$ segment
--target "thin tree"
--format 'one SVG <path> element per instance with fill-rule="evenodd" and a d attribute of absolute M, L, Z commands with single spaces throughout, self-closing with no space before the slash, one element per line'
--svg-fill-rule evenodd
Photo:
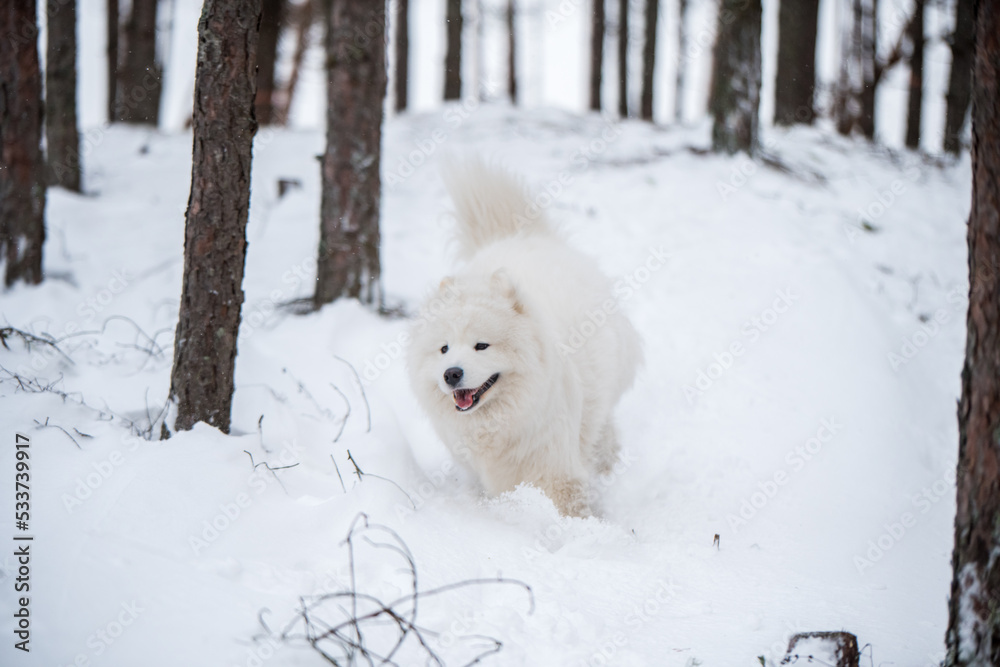
<path fill-rule="evenodd" d="M 959 443 L 957 474 L 957 507 L 948 629 L 946 635 L 946 667 L 986 667 L 1000 664 L 1000 614 L 996 611 L 1000 594 L 1000 478 L 1000 179 L 996 178 L 1000 171 L 1000 3 L 982 0 L 978 4 L 976 52 L 972 88 L 972 205 L 968 225 L 968 246 L 970 284 L 965 361 L 961 377 L 962 393 L 958 409 Z"/>
<path fill-rule="evenodd" d="M 843 22 L 841 33 L 841 63 L 839 77 L 835 93 L 833 113 L 837 131 L 847 136 L 857 129 L 870 139 L 874 138 L 875 92 L 880 74 L 876 59 L 877 49 L 877 32 L 876 28 L 877 0 L 852 0 L 850 18 Z"/>
<path fill-rule="evenodd" d="M 860 45 L 860 59 L 862 75 L 862 87 L 860 95 L 860 116 L 858 122 L 863 135 L 869 139 L 874 139 L 875 129 L 877 74 L 878 33 L 877 20 L 879 0 L 856 0 L 856 4 L 861 8 L 860 26 L 861 30 Z"/>
<path fill-rule="evenodd" d="M 293 52 L 291 70 L 290 74 L 280 97 L 280 101 L 275 104 L 279 124 L 287 124 L 305 54 L 309 47 L 309 37 L 313 22 L 314 6 L 315 0 L 305 0 L 299 5 L 293 5 L 292 17 L 291 21 L 295 26 L 295 47 Z"/>
<path fill-rule="evenodd" d="M 489 87 L 485 75 L 485 15 L 484 0 L 475 0 L 474 7 L 475 16 L 474 21 L 475 34 L 474 55 L 475 88 L 478 99 L 482 101 L 486 101 Z"/>
<path fill-rule="evenodd" d="M 462 0 L 447 0 L 447 12 L 446 16 L 447 28 L 447 47 L 445 61 L 445 77 L 444 100 L 458 100 L 461 95 L 462 34 L 463 28 Z"/>
<path fill-rule="evenodd" d="M 45 128 L 49 184 L 63 187 L 78 193 L 81 189 L 81 174 L 79 133 L 77 123 L 76 0 L 47 0 L 47 26 L 45 101 Z"/>
<path fill-rule="evenodd" d="M 593 0 L 591 30 L 590 71 L 589 86 L 589 109 L 596 111 L 601 111 L 601 97 L 603 54 L 605 26 L 605 13 L 604 0 Z"/>
<path fill-rule="evenodd" d="M 407 108 L 408 100 L 409 57 L 409 0 L 398 0 L 396 15 L 395 38 L 395 108 L 397 112 L 402 112 Z"/>
<path fill-rule="evenodd" d="M 778 47 L 777 68 L 775 90 L 775 111 L 774 122 L 779 125 L 811 124 L 815 117 L 814 103 L 815 85 L 815 59 L 819 0 L 788 0 L 779 4 Z"/>
<path fill-rule="evenodd" d="M 107 83 L 107 119 L 110 124 L 117 120 L 116 106 L 119 53 L 119 0 L 106 0 L 106 29 Z"/>
<path fill-rule="evenodd" d="M 321 227 L 316 290 L 313 301 L 317 308 L 344 296 L 381 307 L 379 218 L 380 212 L 380 152 L 383 103 L 386 91 L 385 40 L 381 35 L 357 41 L 357 29 L 369 22 L 384 24 L 384 3 L 375 3 L 369 7 L 354 0 L 332 0 L 327 18 L 327 143 L 322 163 Z"/>
<path fill-rule="evenodd" d="M 275 84 L 275 69 L 277 57 L 277 48 L 285 16 L 285 0 L 263 0 L 257 54 L 257 68 L 255 112 L 259 125 L 269 125 L 276 120 L 274 100 Z"/>
<path fill-rule="evenodd" d="M 515 5 L 515 0 L 508 0 L 506 11 L 506 24 L 508 35 L 508 93 L 512 105 L 516 105 L 518 96 L 517 83 L 516 52 Z"/>
<path fill-rule="evenodd" d="M 712 139 L 713 150 L 730 154 L 740 151 L 753 155 L 758 146 L 758 120 L 761 77 L 761 0 L 723 0 L 719 15 L 717 39 L 715 47 L 711 110 L 713 117 Z"/>
<path fill-rule="evenodd" d="M 677 122 L 683 122 L 683 116 L 687 59 L 687 40 L 686 19 L 688 0 L 679 0 L 678 9 L 678 59 L 675 86 L 675 100 L 674 117 Z"/>
<path fill-rule="evenodd" d="M 229 432 L 237 338 L 244 295 L 242 289 L 245 258 L 253 139 L 257 126 L 254 114 L 256 76 L 255 65 L 262 0 L 205 0 L 198 27 L 198 51 L 193 110 L 193 165 L 185 228 L 183 288 L 175 339 L 170 398 L 176 407 L 173 430 L 188 430 L 199 420 Z M 163 437 L 169 436 L 168 424 L 164 424 Z"/>
<path fill-rule="evenodd" d="M 628 118 L 628 55 L 629 33 L 629 0 L 619 0 L 618 50 L 618 99 L 619 115 L 623 118 Z"/>
<path fill-rule="evenodd" d="M 43 114 L 42 83 L 37 46 L 38 34 L 35 0 L 4 2 L 0 11 L 0 261 L 5 264 L 5 285 L 10 286 L 19 280 L 32 285 L 43 280 L 42 254 L 45 237 L 44 219 L 46 196 L 45 168 L 41 147 Z"/>
<path fill-rule="evenodd" d="M 975 44 L 975 30 L 974 21 L 976 0 L 957 0 L 955 28 L 950 40 L 952 56 L 947 97 L 945 127 L 943 143 L 944 150 L 955 155 L 959 153 L 962 143 L 962 136 L 971 96 L 972 68 Z"/>
<path fill-rule="evenodd" d="M 919 148 L 920 144 L 923 96 L 923 79 L 925 40 L 924 20 L 925 0 L 915 0 L 914 15 L 909 27 L 910 33 L 909 40 L 912 46 L 910 61 L 910 76 L 908 96 L 908 107 L 905 145 L 914 150 Z"/>
<path fill-rule="evenodd" d="M 643 75 L 640 108 L 640 115 L 643 120 L 653 121 L 653 96 L 658 15 L 658 0 L 646 0 L 645 13 L 645 36 L 643 50 Z"/>
<path fill-rule="evenodd" d="M 118 72 L 117 90 L 115 107 L 117 119 L 123 122 L 154 125 L 158 125 L 162 70 L 156 58 L 156 21 L 158 0 L 133 0 L 131 12 L 125 27 L 125 47 L 122 62 Z"/>

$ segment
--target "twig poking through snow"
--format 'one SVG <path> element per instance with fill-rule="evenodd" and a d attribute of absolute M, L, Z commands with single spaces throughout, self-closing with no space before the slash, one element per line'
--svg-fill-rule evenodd
<path fill-rule="evenodd" d="M 334 384 L 330 382 L 330 385 L 341 397 L 344 401 L 346 408 L 346 412 L 343 418 L 338 432 L 333 441 L 334 443 L 338 442 L 344 431 L 347 421 L 351 414 L 351 405 L 345 394 Z"/>
<path fill-rule="evenodd" d="M 328 409 L 322 407 L 315 398 L 302 381 L 298 380 L 287 368 L 283 368 L 282 372 L 287 374 L 297 386 L 299 392 L 306 396 L 318 412 L 327 419 L 332 421 L 334 417 L 333 413 Z"/>
<path fill-rule="evenodd" d="M 9 350 L 10 348 L 7 343 L 8 338 L 16 337 L 21 339 L 27 349 L 30 351 L 32 345 L 39 345 L 51 347 L 69 363 L 74 364 L 73 360 L 59 347 L 56 340 L 47 335 L 39 336 L 11 327 L 2 327 L 0 330 L 0 343 L 5 349 Z"/>
<path fill-rule="evenodd" d="M 287 495 L 287 489 L 279 477 L 277 476 L 276 471 L 295 467 L 299 465 L 298 462 L 285 466 L 271 467 L 266 460 L 259 463 L 255 463 L 253 456 L 248 450 L 243 450 L 248 456 L 250 458 L 253 470 L 255 470 L 260 466 L 265 466 L 266 469 L 271 472 L 274 477 Z"/>
<path fill-rule="evenodd" d="M 362 480 L 362 476 L 367 475 L 393 484 L 408 500 L 416 511 L 417 506 L 409 495 L 399 484 L 388 478 L 372 473 L 366 473 L 361 470 L 357 463 L 353 458 L 349 450 L 347 450 L 347 458 L 353 465 L 360 482 Z"/>
<path fill-rule="evenodd" d="M 63 432 L 78 448 L 82 450 L 82 448 L 78 441 L 63 427 L 59 425 L 49 423 L 49 419 L 47 416 L 45 422 L 43 423 L 38 422 L 38 420 L 34 420 L 38 429 L 47 428 L 55 428 Z M 85 437 L 91 437 L 90 435 Z"/>
<path fill-rule="evenodd" d="M 344 542 L 348 549 L 350 585 L 346 590 L 300 597 L 300 608 L 278 637 L 286 643 L 304 641 L 332 665 L 354 665 L 362 663 L 399 666 L 393 659 L 406 645 L 424 656 L 423 663 L 446 667 L 445 658 L 437 652 L 455 646 L 476 652 L 472 661 L 462 663 L 466 667 L 479 664 L 486 656 L 501 652 L 503 644 L 497 639 L 480 635 L 466 635 L 455 638 L 447 646 L 440 639 L 444 633 L 417 624 L 418 612 L 427 599 L 464 588 L 499 584 L 520 587 L 527 593 L 529 604 L 528 615 L 534 612 L 534 600 L 531 587 L 524 582 L 502 578 L 465 580 L 427 590 L 420 590 L 415 557 L 399 534 L 386 526 L 369 522 L 368 516 L 362 513 L 354 519 Z M 410 593 L 386 603 L 377 596 L 357 590 L 356 552 L 358 540 L 370 547 L 395 554 L 405 562 L 404 572 L 408 575 Z M 265 608 L 257 615 L 267 637 L 275 636 L 264 619 Z M 382 646 L 375 647 L 364 633 L 370 629 L 381 638 Z M 394 631 L 388 637 L 385 632 L 387 623 Z"/>
<path fill-rule="evenodd" d="M 330 457 L 333 463 L 339 479 L 344 493 L 346 494 L 346 485 L 345 485 L 341 474 L 339 468 L 333 455 L 331 453 Z"/>
<path fill-rule="evenodd" d="M 261 449 L 266 453 L 270 454 L 271 450 L 267 448 L 263 439 L 262 424 L 265 415 L 261 414 L 258 421 L 257 426 L 258 433 L 259 437 L 259 441 Z"/>
<path fill-rule="evenodd" d="M 345 364 L 350 368 L 362 397 L 366 408 L 367 424 L 366 432 L 370 433 L 371 429 L 371 411 L 364 387 L 359 375 L 353 365 L 348 361 L 334 354 L 334 358 L 335 358 Z"/>
<path fill-rule="evenodd" d="M 354 465 L 355 472 L 358 478 L 361 482 L 363 473 L 356 462 L 353 458 L 351 454 L 349 448 L 347 451 L 347 457 L 349 461 Z"/>

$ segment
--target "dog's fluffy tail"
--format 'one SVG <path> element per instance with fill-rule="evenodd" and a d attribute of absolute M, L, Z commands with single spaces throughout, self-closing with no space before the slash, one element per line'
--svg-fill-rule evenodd
<path fill-rule="evenodd" d="M 543 211 L 538 202 L 534 201 L 522 180 L 502 167 L 487 164 L 479 159 L 468 159 L 449 163 L 443 171 L 444 180 L 455 207 L 457 220 L 456 237 L 461 255 L 467 259 L 478 250 L 494 242 L 520 234 L 548 233 L 551 229 Z"/>

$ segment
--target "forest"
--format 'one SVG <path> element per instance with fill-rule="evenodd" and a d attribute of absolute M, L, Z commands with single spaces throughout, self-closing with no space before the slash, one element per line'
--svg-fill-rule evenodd
<path fill-rule="evenodd" d="M 9 0 L 0 9 L 0 470 L 3 665 L 625 665 L 908 665 L 958 667 L 1000 664 L 1000 248 L 1000 4 L 983 0 Z M 597 437 L 614 455 L 582 477 L 587 503 L 573 504 L 544 475 L 491 487 L 499 457 L 483 468 L 461 454 L 484 437 L 548 461 L 557 445 L 520 437 L 523 422 L 495 417 L 509 376 L 568 372 L 568 414 L 544 414 L 542 434 L 570 431 L 586 456 L 589 414 L 614 415 Z M 488 284 L 513 319 L 495 327 L 464 280 L 497 257 L 483 239 L 505 224 L 510 257 Z M 450 441 L 421 392 L 425 340 L 450 414 L 469 410 L 482 424 Z M 475 353 L 508 365 L 465 388 L 480 357 L 441 364 L 459 332 L 466 298 L 472 326 L 520 344 L 473 339 Z M 532 233 L 557 239 L 604 276 L 606 301 L 557 254 L 534 261 Z M 592 374 L 635 361 L 638 371 L 606 407 L 602 397 L 617 380 Z M 537 354 L 518 326 L 527 317 L 556 342 Z M 531 290 L 562 295 L 542 314 Z M 606 338 L 619 320 L 638 342 Z"/>

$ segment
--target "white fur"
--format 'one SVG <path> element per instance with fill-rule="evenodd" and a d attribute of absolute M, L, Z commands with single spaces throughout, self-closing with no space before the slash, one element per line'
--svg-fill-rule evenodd
<path fill-rule="evenodd" d="M 446 179 L 458 216 L 457 238 L 467 264 L 453 277 L 444 279 L 414 325 L 408 360 L 411 382 L 436 431 L 452 452 L 475 471 L 488 494 L 499 494 L 525 481 L 541 488 L 564 514 L 588 515 L 588 482 L 595 473 L 606 472 L 616 460 L 619 448 L 612 413 L 622 393 L 630 387 L 641 360 L 640 340 L 629 321 L 616 309 L 609 315 L 604 306 L 612 297 L 610 282 L 589 258 L 568 246 L 532 203 L 520 181 L 504 171 L 475 162 L 451 169 Z M 499 378 L 470 410 L 459 412 L 443 373 L 454 366 L 465 371 L 459 388 L 477 388 L 498 372 Z M 603 313 L 608 318 L 576 349 L 572 332 L 591 320 L 586 313 Z M 474 350 L 477 343 L 490 344 L 486 350 Z"/>

